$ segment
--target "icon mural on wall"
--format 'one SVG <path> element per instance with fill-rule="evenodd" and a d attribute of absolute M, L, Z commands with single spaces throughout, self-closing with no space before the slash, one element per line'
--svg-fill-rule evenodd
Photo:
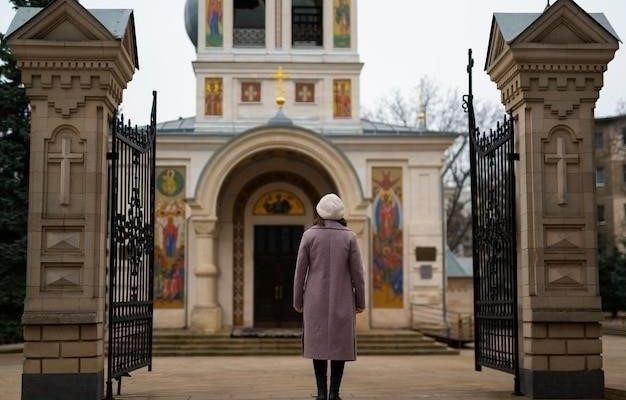
<path fill-rule="evenodd" d="M 206 47 L 223 47 L 223 5 L 222 0 L 206 0 Z"/>
<path fill-rule="evenodd" d="M 372 171 L 373 221 L 373 308 L 403 308 L 403 245 L 402 168 L 384 168 L 374 167 Z"/>
<path fill-rule="evenodd" d="M 222 106 L 223 102 L 223 82 L 222 78 L 205 78 L 205 115 L 212 116 L 220 116 L 223 114 L 223 110 Z"/>
<path fill-rule="evenodd" d="M 241 85 L 241 102 L 252 102 L 257 103 L 261 101 L 261 82 L 243 82 Z"/>
<path fill-rule="evenodd" d="M 253 215 L 304 215 L 305 213 L 303 202 L 293 193 L 283 190 L 272 190 L 259 197 L 254 206 L 253 211 Z"/>
<path fill-rule="evenodd" d="M 154 304 L 155 308 L 164 308 L 173 309 L 184 308 L 185 286 L 185 204 L 184 200 L 185 194 L 185 167 L 156 167 L 156 192 L 155 201 L 156 207 L 155 230 L 155 245 Z"/>
<path fill-rule="evenodd" d="M 334 118 L 350 118 L 352 113 L 352 106 L 351 97 L 352 99 L 351 81 L 346 79 L 339 79 L 333 81 L 333 90 Z"/>
<path fill-rule="evenodd" d="M 350 0 L 334 0 L 334 25 L 333 29 L 334 37 L 334 48 L 351 48 L 351 20 L 350 15 L 351 11 L 350 6 Z"/>
<path fill-rule="evenodd" d="M 315 84 L 310 82 L 295 82 L 295 95 L 296 103 L 315 103 Z"/>

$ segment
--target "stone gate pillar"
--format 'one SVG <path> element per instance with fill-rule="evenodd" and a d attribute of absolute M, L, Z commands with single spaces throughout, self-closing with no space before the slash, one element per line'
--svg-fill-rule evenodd
<path fill-rule="evenodd" d="M 599 296 L 594 189 L 593 134 L 595 104 L 603 84 L 603 74 L 618 47 L 618 37 L 603 14 L 588 14 L 571 0 L 559 0 L 541 14 L 494 14 L 486 67 L 488 73 L 502 93 L 502 101 L 516 121 L 516 149 L 521 154 L 517 168 L 518 268 L 520 319 L 521 386 L 524 394 L 536 398 L 602 398 L 604 385 L 600 325 L 601 315 L 601 300 Z"/>
<path fill-rule="evenodd" d="M 31 106 L 27 287 L 23 320 L 25 341 L 22 383 L 22 399 L 74 399 L 99 400 L 103 397 L 105 288 L 107 237 L 107 177 L 108 123 L 114 110 L 122 100 L 122 92 L 138 67 L 132 10 L 100 10 L 95 16 L 74 0 L 58 0 L 45 9 L 20 8 L 8 31 L 8 43 L 16 58 Z"/>

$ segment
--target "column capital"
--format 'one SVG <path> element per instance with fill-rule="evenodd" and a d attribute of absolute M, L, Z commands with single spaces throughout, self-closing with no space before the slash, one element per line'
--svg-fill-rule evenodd
<path fill-rule="evenodd" d="M 191 222 L 195 233 L 197 237 L 204 237 L 211 238 L 217 236 L 218 223 L 218 219 L 214 218 L 206 217 L 192 217 Z"/>

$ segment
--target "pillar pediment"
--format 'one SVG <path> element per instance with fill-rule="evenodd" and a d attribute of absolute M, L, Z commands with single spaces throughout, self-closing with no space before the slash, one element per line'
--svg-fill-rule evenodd
<path fill-rule="evenodd" d="M 83 7 L 76 0 L 57 0 L 45 9 L 39 9 L 33 8 L 18 10 L 21 19 L 27 19 L 22 25 L 18 25 L 21 21 L 16 18 L 9 29 L 8 36 L 14 40 L 45 40 L 60 41 L 111 40 L 115 40 L 113 34 L 93 15 Z"/>
<path fill-rule="evenodd" d="M 509 78 L 512 74 L 510 70 L 514 64 L 523 64 L 537 59 L 539 55 L 546 61 L 542 66 L 536 65 L 532 69 L 560 70 L 587 70 L 595 67 L 588 63 L 590 59 L 602 59 L 602 63 L 608 63 L 619 46 L 620 38 L 603 14 L 589 14 L 581 8 L 572 0 L 559 0 L 542 13 L 496 13 L 493 18 L 485 68 L 492 79 L 500 84 L 500 80 Z"/>
<path fill-rule="evenodd" d="M 67 76 L 79 76 L 82 87 L 86 86 L 91 77 L 79 71 L 90 71 L 91 76 L 96 70 L 113 74 L 118 87 L 113 89 L 114 94 L 119 95 L 138 67 L 134 19 L 132 10 L 87 10 L 76 0 L 56 0 L 46 8 L 28 7 L 19 8 L 7 31 L 6 36 L 13 53 L 19 61 L 18 66 L 22 71 L 24 84 L 29 90 L 31 82 L 31 71 L 49 71 L 40 76 L 44 85 L 61 71 L 72 70 Z M 98 75 L 99 83 L 111 81 L 106 76 Z M 63 51 L 51 51 L 58 47 L 62 47 Z M 69 85 L 64 80 L 63 85 Z"/>
<path fill-rule="evenodd" d="M 556 3 L 537 18 L 513 40 L 512 44 L 517 45 L 525 43 L 564 44 L 577 44 L 581 45 L 598 44 L 610 44 L 619 39 L 602 14 L 590 14 L 581 9 L 576 3 L 570 0 L 561 0 Z"/>

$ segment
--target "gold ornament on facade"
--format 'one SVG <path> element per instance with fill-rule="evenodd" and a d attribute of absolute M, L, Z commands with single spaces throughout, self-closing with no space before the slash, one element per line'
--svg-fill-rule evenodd
<path fill-rule="evenodd" d="M 284 83 L 284 81 L 287 77 L 282 68 L 282 66 L 279 66 L 278 69 L 274 75 L 274 79 L 276 80 L 276 105 L 280 108 L 282 108 L 286 102 Z"/>

